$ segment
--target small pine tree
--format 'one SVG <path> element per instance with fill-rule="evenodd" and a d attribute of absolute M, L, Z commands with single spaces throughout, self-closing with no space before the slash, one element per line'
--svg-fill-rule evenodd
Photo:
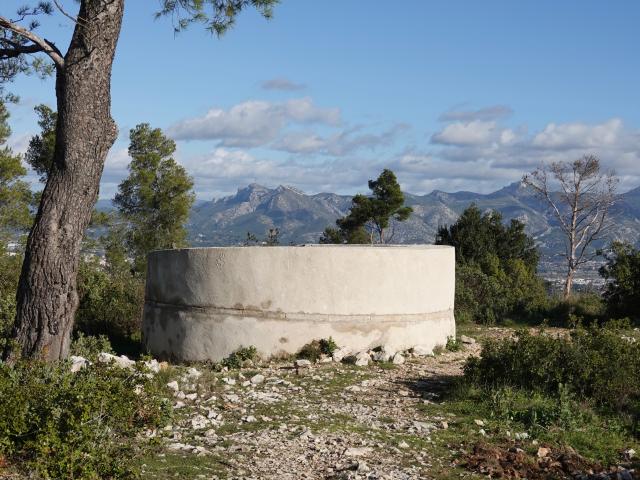
<path fill-rule="evenodd" d="M 49 171 L 53 162 L 56 139 L 56 135 L 57 113 L 48 106 L 42 104 L 35 107 L 34 109 L 39 118 L 38 123 L 41 130 L 39 134 L 34 136 L 30 140 L 28 149 L 25 155 L 25 160 L 39 176 L 41 182 L 46 183 Z"/>
<path fill-rule="evenodd" d="M 372 193 L 371 197 L 360 194 L 355 195 L 352 200 L 352 206 L 348 215 L 336 221 L 337 229 L 330 227 L 326 228 L 319 243 L 372 243 L 376 242 L 382 244 L 389 242 L 393 236 L 386 237 L 386 233 L 392 220 L 399 222 L 406 221 L 412 212 L 412 208 L 404 205 L 404 197 L 395 175 L 390 169 L 384 169 L 377 180 L 369 180 L 368 185 Z"/>
<path fill-rule="evenodd" d="M 129 168 L 129 175 L 119 186 L 114 202 L 123 218 L 128 224 L 125 240 L 128 249 L 134 260 L 134 271 L 144 274 L 146 267 L 146 255 L 153 250 L 186 246 L 186 231 L 184 227 L 195 197 L 193 193 L 193 181 L 184 168 L 175 161 L 172 157 L 176 149 L 175 142 L 165 136 L 160 129 L 152 129 L 149 124 L 143 123 L 131 130 L 129 153 L 132 158 Z"/>
<path fill-rule="evenodd" d="M 9 113 L 4 103 L 0 101 L 0 252 L 4 251 L 8 237 L 17 230 L 29 229 L 32 219 L 30 207 L 34 199 L 28 184 L 22 179 L 27 173 L 25 168 L 22 164 L 20 156 L 13 153 L 12 149 L 6 145 L 8 139 L 12 131 L 8 123 Z"/>

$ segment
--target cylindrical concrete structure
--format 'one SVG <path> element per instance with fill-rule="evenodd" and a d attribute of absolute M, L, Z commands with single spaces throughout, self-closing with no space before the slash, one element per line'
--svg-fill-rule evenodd
<path fill-rule="evenodd" d="M 263 357 L 286 353 L 294 353 L 311 340 L 332 337 L 337 344 L 357 351 L 384 345 L 396 351 L 417 346 L 429 349 L 446 343 L 447 337 L 455 335 L 454 307 L 455 267 L 454 249 L 446 246 L 378 246 L 306 245 L 286 247 L 229 247 L 168 250 L 152 252 L 149 256 L 143 326 L 144 341 L 151 354 L 180 361 L 220 360 L 241 347 L 255 346 Z"/>

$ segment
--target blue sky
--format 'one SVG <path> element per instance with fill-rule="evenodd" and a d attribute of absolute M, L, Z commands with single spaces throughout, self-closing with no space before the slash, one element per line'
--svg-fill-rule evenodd
<path fill-rule="evenodd" d="M 200 199 L 228 194 L 252 181 L 271 186 L 289 184 L 309 192 L 330 191 L 349 193 L 366 190 L 366 180 L 375 177 L 383 167 L 393 168 L 405 190 L 417 193 L 464 190 L 490 192 L 516 180 L 543 161 L 568 160 L 593 152 L 622 177 L 621 191 L 640 185 L 640 56 L 636 53 L 640 38 L 640 1 L 424 1 L 387 2 L 356 0 L 282 0 L 270 22 L 249 10 L 240 17 L 235 28 L 218 40 L 197 26 L 175 37 L 169 20 L 152 20 L 159 3 L 154 0 L 129 0 L 113 73 L 113 115 L 120 127 L 120 137 L 109 156 L 100 195 L 110 199 L 126 171 L 128 130 L 142 121 L 164 129 L 179 143 L 176 157 L 194 177 Z M 55 104 L 53 81 L 21 76 L 11 88 L 23 98 L 21 104 L 12 108 L 13 148 L 23 152 L 30 136 L 38 130 L 32 110 L 37 103 Z M 40 32 L 64 50 L 73 26 L 62 15 L 55 15 L 45 20 Z M 8 16 L 25 1 L 4 0 L 0 14 Z M 69 11 L 77 6 L 73 0 L 63 0 Z"/>

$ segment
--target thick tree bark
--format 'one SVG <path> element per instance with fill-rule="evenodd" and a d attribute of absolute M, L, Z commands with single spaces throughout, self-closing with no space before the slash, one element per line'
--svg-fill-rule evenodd
<path fill-rule="evenodd" d="M 62 67 L 57 70 L 56 85 L 58 118 L 56 134 L 55 160 L 48 177 L 34 225 L 29 236 L 17 296 L 17 316 L 10 343 L 5 352 L 5 359 L 11 362 L 21 357 L 53 361 L 64 358 L 68 355 L 71 333 L 78 300 L 76 281 L 82 239 L 98 195 L 99 184 L 107 154 L 117 135 L 117 128 L 110 114 L 110 81 L 112 65 L 123 16 L 124 0 L 82 0 L 74 33 Z"/>

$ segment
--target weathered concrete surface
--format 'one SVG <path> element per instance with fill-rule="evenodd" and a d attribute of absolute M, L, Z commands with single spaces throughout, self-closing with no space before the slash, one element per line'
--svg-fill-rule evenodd
<path fill-rule="evenodd" d="M 143 327 L 144 342 L 153 355 L 180 360 L 220 360 L 242 346 L 254 345 L 263 356 L 295 352 L 311 340 L 332 337 L 340 345 L 359 350 L 385 345 L 398 350 L 420 345 L 427 348 L 445 344 L 448 336 L 456 335 L 453 313 L 455 278 L 454 248 L 439 246 L 323 246 L 286 247 L 235 247 L 184 249 L 153 252 L 149 256 Z"/>

